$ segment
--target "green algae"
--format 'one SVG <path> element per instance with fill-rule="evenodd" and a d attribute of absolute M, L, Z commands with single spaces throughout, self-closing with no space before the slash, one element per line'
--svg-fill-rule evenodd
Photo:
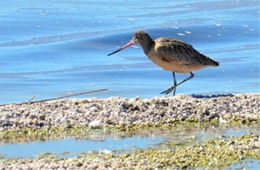
<path fill-rule="evenodd" d="M 256 147 L 253 143 L 256 139 L 259 142 L 259 135 L 246 135 L 239 137 L 230 137 L 229 139 L 225 139 L 217 138 L 209 140 L 205 142 L 198 142 L 191 146 L 177 146 L 177 148 L 173 150 L 160 150 L 152 148 L 146 149 L 140 149 L 132 153 L 115 154 L 111 153 L 107 154 L 95 153 L 86 153 L 80 157 L 92 160 L 98 158 L 104 160 L 108 160 L 112 159 L 112 161 L 120 162 L 124 167 L 133 167 L 134 164 L 137 167 L 153 168 L 158 167 L 158 168 L 169 167 L 177 167 L 181 168 L 188 167 L 205 167 L 203 166 L 221 167 L 229 165 L 233 163 L 237 163 L 242 160 L 247 159 L 260 159 L 260 147 L 258 142 Z M 246 150 L 243 146 L 249 146 Z"/>
<path fill-rule="evenodd" d="M 245 126 L 245 127 L 253 125 L 260 125 L 260 122 L 256 121 L 250 122 L 238 121 L 234 121 L 227 122 L 223 124 L 216 120 L 206 121 L 200 121 L 187 119 L 184 121 L 173 121 L 173 120 L 166 122 L 155 123 L 141 124 L 134 124 L 112 125 L 102 125 L 95 128 L 91 128 L 87 126 L 75 126 L 53 127 L 29 128 L 28 127 L 20 128 L 12 128 L 2 129 L 0 132 L 0 140 L 3 143 L 15 143 L 31 141 L 37 140 L 41 140 L 43 141 L 51 139 L 57 139 L 67 137 L 71 137 L 80 138 L 85 137 L 98 132 L 107 133 L 118 133 L 133 134 L 137 131 L 145 129 L 154 129 L 158 128 L 163 129 L 172 129 L 170 128 L 179 129 L 194 129 L 194 127 L 215 126 L 215 127 L 224 126 L 230 127 L 235 126 Z"/>

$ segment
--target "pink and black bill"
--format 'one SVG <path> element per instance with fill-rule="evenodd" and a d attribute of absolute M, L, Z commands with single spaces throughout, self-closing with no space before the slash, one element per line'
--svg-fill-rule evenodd
<path fill-rule="evenodd" d="M 131 40 L 130 42 L 124 45 L 124 46 L 117 50 L 107 55 L 109 56 L 114 54 L 130 46 L 134 44 L 133 40 L 132 42 Z"/>

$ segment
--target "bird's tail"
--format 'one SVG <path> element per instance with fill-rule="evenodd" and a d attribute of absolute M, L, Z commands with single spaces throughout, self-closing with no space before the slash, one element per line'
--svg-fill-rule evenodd
<path fill-rule="evenodd" d="M 219 62 L 216 61 L 212 59 L 207 56 L 203 55 L 207 58 L 206 64 L 207 63 L 206 65 L 217 66 L 219 66 Z"/>
<path fill-rule="evenodd" d="M 215 61 L 216 60 L 211 59 L 212 62 L 212 66 L 219 66 L 219 62 Z"/>

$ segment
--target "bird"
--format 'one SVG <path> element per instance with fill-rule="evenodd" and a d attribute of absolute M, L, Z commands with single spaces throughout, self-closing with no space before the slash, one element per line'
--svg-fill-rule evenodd
<path fill-rule="evenodd" d="M 219 62 L 216 61 L 203 54 L 198 51 L 190 44 L 181 40 L 173 38 L 165 37 L 161 37 L 153 40 L 148 33 L 142 30 L 139 30 L 134 33 L 132 40 L 117 50 L 107 55 L 109 56 L 114 54 L 134 44 L 140 44 L 142 47 L 144 52 L 149 59 L 154 63 L 165 70 L 172 72 L 173 80 L 173 86 L 160 93 L 166 95 L 173 91 L 173 96 L 175 96 L 177 86 L 178 86 L 191 79 L 195 76 L 193 72 L 204 68 L 210 66 L 219 66 Z M 177 82 L 175 73 L 188 73 L 191 75 L 177 84 Z"/>

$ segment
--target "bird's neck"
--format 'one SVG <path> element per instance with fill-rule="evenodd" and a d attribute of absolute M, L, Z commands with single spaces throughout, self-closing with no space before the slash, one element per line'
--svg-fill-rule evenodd
<path fill-rule="evenodd" d="M 147 37 L 146 41 L 144 41 L 141 45 L 143 49 L 145 54 L 148 54 L 149 52 L 152 48 L 154 44 L 154 41 L 151 39 L 153 38 Z"/>

